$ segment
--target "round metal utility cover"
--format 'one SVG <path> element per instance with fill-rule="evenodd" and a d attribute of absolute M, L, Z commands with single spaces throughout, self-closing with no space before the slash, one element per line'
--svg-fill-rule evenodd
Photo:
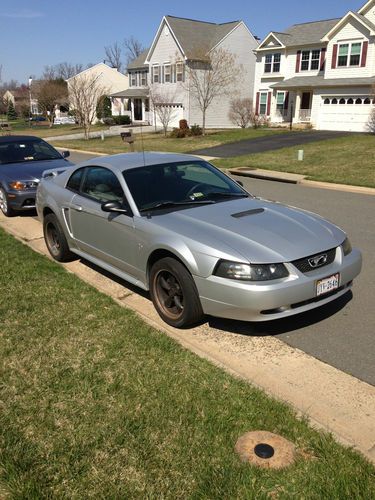
<path fill-rule="evenodd" d="M 253 431 L 245 434 L 239 438 L 235 446 L 235 450 L 239 455 L 241 460 L 260 467 L 279 469 L 290 466 L 294 463 L 296 454 L 295 447 L 293 443 L 282 437 L 267 431 Z"/>

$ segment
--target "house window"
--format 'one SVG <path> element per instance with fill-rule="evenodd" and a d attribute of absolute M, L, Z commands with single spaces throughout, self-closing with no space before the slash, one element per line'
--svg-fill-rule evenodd
<path fill-rule="evenodd" d="M 285 92 L 277 92 L 276 103 L 276 107 L 278 112 L 279 111 L 281 114 L 284 110 L 285 96 Z"/>
<path fill-rule="evenodd" d="M 301 63 L 300 70 L 303 71 L 314 70 L 318 70 L 320 66 L 320 50 L 318 49 L 316 50 L 310 50 L 302 51 L 301 59 Z"/>
<path fill-rule="evenodd" d="M 366 98 L 363 103 L 364 104 L 371 104 L 371 102 L 369 98 Z"/>
<path fill-rule="evenodd" d="M 280 67 L 281 55 L 280 53 L 276 53 L 274 54 L 267 54 L 265 58 L 265 63 L 264 72 L 267 73 L 276 73 L 280 72 Z"/>
<path fill-rule="evenodd" d="M 137 83 L 136 82 L 137 78 L 136 80 L 136 75 L 137 74 L 133 73 L 131 75 L 131 85 L 132 87 L 136 86 Z"/>
<path fill-rule="evenodd" d="M 357 98 L 355 102 L 355 104 L 362 104 L 362 99 L 361 98 Z"/>
<path fill-rule="evenodd" d="M 268 93 L 266 92 L 262 92 L 261 91 L 260 96 L 259 115 L 266 115 L 267 111 L 267 103 Z"/>
<path fill-rule="evenodd" d="M 154 66 L 153 69 L 153 83 L 159 83 L 160 79 L 159 77 L 159 73 L 160 71 L 159 66 Z"/>
<path fill-rule="evenodd" d="M 340 105 L 345 104 L 346 104 L 346 100 L 343 98 L 341 98 L 339 102 Z"/>
<path fill-rule="evenodd" d="M 360 66 L 360 59 L 361 55 L 362 43 L 360 42 L 355 42 L 351 43 L 339 44 L 338 59 L 337 63 L 338 67 L 356 66 Z"/>
<path fill-rule="evenodd" d="M 327 98 L 324 100 L 324 104 L 327 105 L 331 104 L 330 103 L 330 99 L 328 98 Z"/>
<path fill-rule="evenodd" d="M 147 86 L 147 76 L 146 72 L 142 72 L 141 75 L 141 86 Z"/>
<path fill-rule="evenodd" d="M 176 66 L 176 78 L 177 82 L 182 82 L 183 80 L 183 63 L 177 63 Z"/>
<path fill-rule="evenodd" d="M 171 81 L 171 65 L 169 64 L 164 66 L 164 82 L 166 83 L 170 83 Z"/>

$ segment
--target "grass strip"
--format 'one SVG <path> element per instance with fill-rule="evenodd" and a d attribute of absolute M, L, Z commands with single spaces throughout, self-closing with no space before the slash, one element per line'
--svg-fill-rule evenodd
<path fill-rule="evenodd" d="M 340 138 L 328 140 L 256 154 L 241 156 L 225 159 L 217 159 L 212 162 L 217 166 L 223 168 L 249 167 L 293 173 L 305 175 L 311 180 L 368 187 L 375 187 L 375 136 L 366 134 L 359 134 Z M 297 161 L 298 153 L 300 149 L 304 150 L 304 161 Z"/>
<path fill-rule="evenodd" d="M 136 316 L 45 257 L 41 256 L 0 230 L 1 265 L 0 272 L 0 325 L 0 498 L 242 498 L 375 499 L 374 468 L 356 453 L 339 445 L 327 434 L 312 430 L 303 420 L 297 419 L 291 409 L 194 355 L 163 334 L 146 325 Z M 251 430 L 267 430 L 280 434 L 297 444 L 299 452 L 295 465 L 282 471 L 260 470 L 241 463 L 232 450 L 239 435 Z"/>

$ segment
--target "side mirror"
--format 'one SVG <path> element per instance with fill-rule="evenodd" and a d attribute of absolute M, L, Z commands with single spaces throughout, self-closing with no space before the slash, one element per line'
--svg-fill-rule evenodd
<path fill-rule="evenodd" d="M 121 203 L 117 201 L 110 201 L 102 203 L 101 208 L 104 212 L 112 212 L 116 213 L 127 214 L 128 210 L 124 208 L 123 207 Z"/>
<path fill-rule="evenodd" d="M 62 157 L 64 158 L 68 158 L 70 155 L 70 151 L 67 150 L 62 152 Z"/>

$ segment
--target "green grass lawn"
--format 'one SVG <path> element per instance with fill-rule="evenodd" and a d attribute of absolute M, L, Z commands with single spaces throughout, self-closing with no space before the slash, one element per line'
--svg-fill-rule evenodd
<path fill-rule="evenodd" d="M 184 349 L 165 335 L 144 324 L 136 315 L 125 309 L 46 258 L 37 254 L 0 230 L 2 261 L 0 272 L 0 358 L 0 498 L 194 498 L 198 499 L 234 498 L 375 499 L 374 468 L 356 453 L 339 445 L 328 435 L 313 430 L 287 407 L 244 382 L 236 379 Z M 252 430 L 268 430 L 282 435 L 297 444 L 299 454 L 295 465 L 282 471 L 262 470 L 241 463 L 232 449 L 239 435 Z"/>
<path fill-rule="evenodd" d="M 231 129 L 227 130 L 209 130 L 205 136 L 178 138 L 164 137 L 164 133 L 146 133 L 142 135 L 136 134 L 135 151 L 165 151 L 182 153 L 230 142 L 235 142 L 244 139 L 253 138 L 280 133 L 280 129 L 276 130 L 262 129 Z M 59 147 L 70 149 L 76 149 L 111 154 L 129 152 L 130 148 L 128 144 L 124 144 L 119 135 L 118 136 L 105 138 L 105 140 L 98 139 L 63 141 L 54 141 L 53 145 Z"/>
<path fill-rule="evenodd" d="M 13 121 L 9 121 L 4 118 L 3 121 L 6 121 L 11 127 L 11 135 L 32 135 L 45 138 L 62 135 L 66 135 L 84 132 L 83 128 L 76 125 L 55 125 L 51 128 L 47 125 L 34 125 L 37 123 L 47 123 L 45 122 L 31 122 L 34 124 L 30 127 L 29 123 L 23 119 L 18 119 Z M 101 124 L 99 125 L 93 125 L 91 131 L 107 129 L 109 127 Z"/>
<path fill-rule="evenodd" d="M 311 180 L 371 187 L 375 187 L 375 135 L 359 134 L 345 137 L 329 140 L 263 153 L 249 155 L 226 159 L 218 159 L 213 162 L 216 166 L 223 168 L 249 167 L 295 173 L 307 175 Z M 304 149 L 305 157 L 303 162 L 297 160 L 298 149 Z"/>

